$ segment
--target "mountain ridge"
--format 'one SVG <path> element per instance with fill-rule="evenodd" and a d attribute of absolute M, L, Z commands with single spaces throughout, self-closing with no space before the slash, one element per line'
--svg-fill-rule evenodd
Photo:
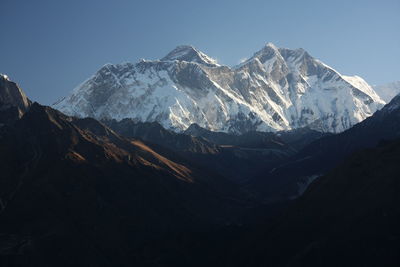
<path fill-rule="evenodd" d="M 115 266 L 208 266 L 216 264 L 222 266 L 296 266 L 379 265 L 392 266 L 399 262 L 399 205 L 398 158 L 400 154 L 400 94 L 389 103 L 370 117 L 339 134 L 324 134 L 306 127 L 273 133 L 252 131 L 235 135 L 222 132 L 213 132 L 193 123 L 183 134 L 164 129 L 158 122 L 142 122 L 132 119 L 101 121 L 89 117 L 83 118 L 72 117 L 49 107 L 29 103 L 22 114 L 0 128 L 0 265 L 11 266 Z M 23 96 L 13 82 L 10 87 L 17 97 L 5 104 L 15 109 Z M 244 67 L 258 67 L 269 60 L 264 53 Z M 102 75 L 112 75 L 113 65 L 105 65 Z M 9 91 L 2 85 L 0 95 L 10 96 Z M 312 64 L 301 71 L 319 71 Z M 175 60 L 173 64 L 188 65 L 183 61 Z M 363 83 L 357 77 L 351 83 Z M 153 62 L 142 62 L 144 68 Z M 220 67 L 205 67 L 219 71 Z M 301 50 L 292 52 L 304 55 Z"/>

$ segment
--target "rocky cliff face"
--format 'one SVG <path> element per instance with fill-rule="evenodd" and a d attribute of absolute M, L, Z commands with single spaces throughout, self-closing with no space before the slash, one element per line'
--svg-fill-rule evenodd
<path fill-rule="evenodd" d="M 245 62 L 237 66 L 231 67 L 218 65 L 216 61 L 191 46 L 179 46 L 161 60 L 149 61 L 143 60 L 136 64 L 127 63 L 114 65 L 108 64 L 79 86 L 67 97 L 55 103 L 54 107 L 70 115 L 82 117 L 93 117 L 99 119 L 115 119 L 120 120 L 127 118 L 145 122 L 157 121 L 166 128 L 181 132 L 194 123 L 209 130 L 233 133 L 242 133 L 250 131 L 269 131 L 288 130 L 307 126 L 323 132 L 340 132 L 363 120 L 382 107 L 384 103 L 369 85 L 360 78 L 343 76 L 333 69 L 311 56 L 303 49 L 292 50 L 283 48 L 278 48 L 269 43 Z"/>
<path fill-rule="evenodd" d="M 17 84 L 9 80 L 8 76 L 0 73 L 0 125 L 9 123 L 19 118 L 27 111 L 31 104 L 31 101 L 27 97 L 23 91 L 19 88 Z"/>

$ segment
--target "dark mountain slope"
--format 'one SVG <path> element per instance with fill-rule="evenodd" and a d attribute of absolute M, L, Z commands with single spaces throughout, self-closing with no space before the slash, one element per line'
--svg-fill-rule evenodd
<path fill-rule="evenodd" d="M 269 228 L 261 236 L 259 231 L 247 251 L 257 251 L 257 256 L 249 256 L 246 260 L 250 260 L 247 265 L 258 266 L 399 266 L 400 262 L 400 188 L 400 167 L 398 163 L 400 158 L 400 138 L 395 141 L 382 144 L 376 148 L 361 151 L 353 155 L 342 164 L 327 175 L 312 183 L 308 190 L 294 204 L 280 222 Z"/>
<path fill-rule="evenodd" d="M 0 217 L 0 260 L 2 266 L 14 265 L 37 266 L 130 266 L 135 264 L 152 266 L 188 264 L 189 259 L 181 254 L 199 258 L 200 253 L 190 248 L 196 243 L 195 233 L 209 232 L 229 224 L 243 223 L 241 218 L 254 206 L 238 188 L 217 175 L 194 168 L 170 159 L 142 142 L 125 139 L 95 120 L 89 119 L 78 121 L 49 108 L 34 103 L 27 113 L 11 126 L 5 126 L 0 129 L 0 168 L 1 172 L 0 187 L 1 210 Z"/>

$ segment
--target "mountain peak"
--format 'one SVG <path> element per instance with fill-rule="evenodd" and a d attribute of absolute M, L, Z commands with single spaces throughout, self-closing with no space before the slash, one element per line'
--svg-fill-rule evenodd
<path fill-rule="evenodd" d="M 272 43 L 271 42 L 267 42 L 269 43 L 266 43 L 264 47 L 263 47 L 258 51 L 254 54 L 257 55 L 268 53 L 279 53 L 279 48 Z"/>
<path fill-rule="evenodd" d="M 277 49 L 279 48 L 272 43 L 273 42 L 269 42 L 265 44 L 266 49 L 267 48 Z"/>
<path fill-rule="evenodd" d="M 284 58 L 290 57 L 299 58 L 303 56 L 304 55 L 308 55 L 307 51 L 302 48 L 293 49 L 285 48 L 280 48 L 276 46 L 273 43 L 270 42 L 266 43 L 264 47 L 258 51 L 253 55 L 253 58 L 257 58 L 261 59 L 270 58 L 273 56 L 278 56 L 278 57 L 282 56 Z M 260 61 L 263 62 L 263 60 Z"/>
<path fill-rule="evenodd" d="M 183 44 L 185 45 L 178 45 L 174 50 L 178 49 L 187 50 L 192 50 L 197 51 L 197 50 L 194 46 L 190 45 Z"/>
<path fill-rule="evenodd" d="M 18 85 L 10 80 L 6 74 L 0 74 L 0 126 L 3 124 L 9 124 L 22 117 L 23 114 L 30 108 L 31 102 L 27 97 L 23 91 L 18 87 Z"/>
<path fill-rule="evenodd" d="M 269 42 L 267 43 L 266 43 L 264 47 L 263 47 L 253 55 L 250 59 L 254 59 L 256 58 L 262 63 L 263 63 L 267 60 L 273 57 L 280 56 L 280 52 L 278 47 L 276 47 L 273 43 Z"/>
<path fill-rule="evenodd" d="M 5 74 L 0 73 L 0 79 L 1 79 L 5 80 L 10 81 L 8 76 Z"/>
<path fill-rule="evenodd" d="M 180 45 L 170 52 L 163 58 L 162 57 L 161 61 L 182 61 L 193 62 L 209 66 L 218 66 L 217 61 L 213 59 L 197 49 L 190 45 Z"/>
<path fill-rule="evenodd" d="M 11 107 L 16 107 L 23 111 L 26 111 L 30 105 L 30 101 L 25 94 L 18 86 L 18 85 L 10 80 L 7 75 L 3 74 L 0 74 L 0 109 L 3 109 Z"/>

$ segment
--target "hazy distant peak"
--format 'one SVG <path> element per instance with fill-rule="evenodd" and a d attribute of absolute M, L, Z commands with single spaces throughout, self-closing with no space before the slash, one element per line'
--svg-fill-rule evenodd
<path fill-rule="evenodd" d="M 400 81 L 395 81 L 397 82 L 387 83 L 389 84 L 379 85 L 373 86 L 373 87 L 376 92 L 382 99 L 388 103 L 389 102 L 397 95 L 400 93 Z"/>

